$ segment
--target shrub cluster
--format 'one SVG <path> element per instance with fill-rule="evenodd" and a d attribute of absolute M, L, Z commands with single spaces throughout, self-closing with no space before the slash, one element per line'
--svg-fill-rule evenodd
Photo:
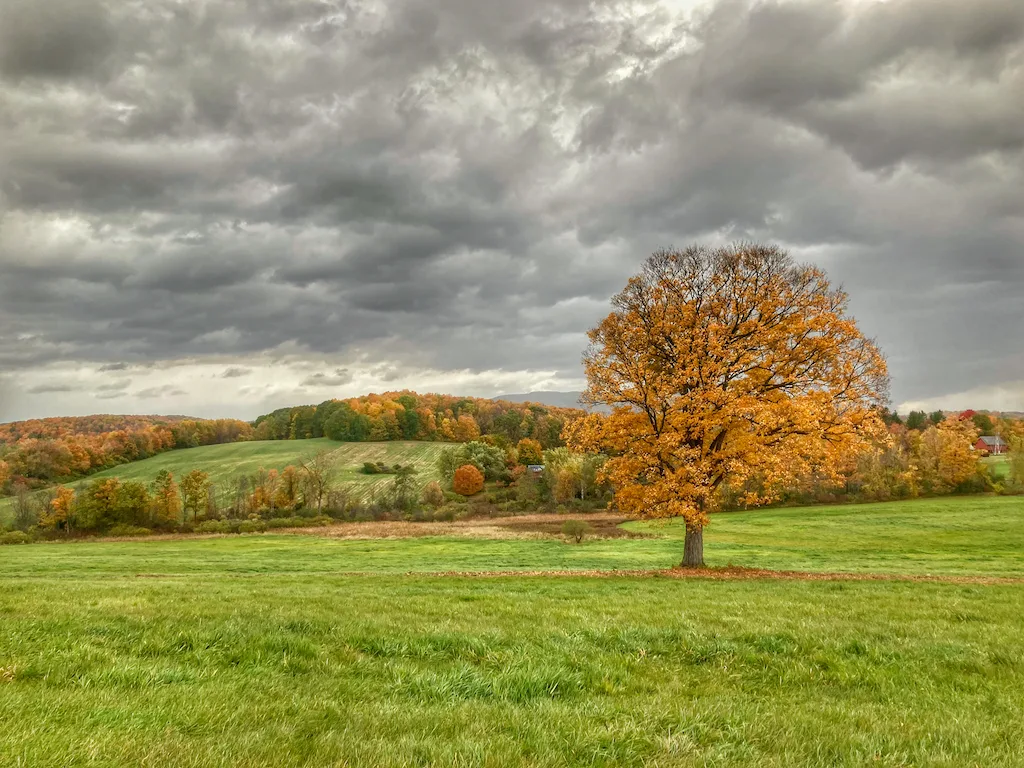
<path fill-rule="evenodd" d="M 404 466 L 400 464 L 389 465 L 379 462 L 365 462 L 363 466 L 363 473 L 368 475 L 389 474 L 399 474 L 403 472 L 415 472 L 414 468 L 410 466 Z"/>

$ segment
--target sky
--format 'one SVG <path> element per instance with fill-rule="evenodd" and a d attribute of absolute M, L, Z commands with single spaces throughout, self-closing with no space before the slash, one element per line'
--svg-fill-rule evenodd
<path fill-rule="evenodd" d="M 852 313 L 888 356 L 895 406 L 1024 410 L 1024 4 L 1017 0 L 841 0 L 585 2 L 574 0 L 210 0 L 0 0 L 0 421 L 40 416 L 135 412 L 250 418 L 276 407 L 399 388 L 485 396 L 506 392 L 581 389 L 585 332 L 609 311 L 609 299 L 658 247 L 755 239 L 781 244 L 799 260 L 818 264 L 849 293 Z"/>

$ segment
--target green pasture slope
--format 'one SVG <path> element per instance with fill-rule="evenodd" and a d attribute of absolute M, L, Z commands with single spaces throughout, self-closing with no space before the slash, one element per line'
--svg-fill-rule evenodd
<path fill-rule="evenodd" d="M 1024 583 L 800 580 L 554 576 L 438 576 L 428 571 L 628 569 L 668 566 L 682 555 L 679 526 L 643 524 L 654 538 L 604 541 L 422 539 L 355 541 L 289 535 L 262 535 L 146 542 L 93 542 L 0 547 L 0 765 L 51 766 L 636 766 L 1019 766 L 1024 733 Z M 879 573 L 1024 576 L 1024 499 L 967 498 L 945 501 L 716 515 L 706 535 L 709 563 L 834 571 L 870 568 Z"/>
<path fill-rule="evenodd" d="M 991 456 L 980 459 L 980 463 L 986 467 L 990 475 L 994 480 L 999 481 L 1005 480 L 1008 476 L 1010 467 L 1009 462 L 1009 456 L 1005 455 Z"/>
<path fill-rule="evenodd" d="M 279 470 L 289 465 L 297 465 L 303 457 L 325 450 L 330 452 L 338 466 L 337 483 L 351 488 L 356 495 L 364 499 L 388 483 L 393 477 L 386 475 L 364 475 L 361 470 L 363 463 L 382 461 L 387 464 L 411 464 L 417 468 L 417 481 L 424 485 L 431 480 L 438 479 L 436 464 L 439 453 L 447 446 L 443 443 L 402 441 L 367 443 L 340 443 L 325 438 L 296 441 L 259 441 L 232 443 L 169 451 L 143 460 L 122 465 L 92 475 L 86 480 L 114 478 L 150 483 L 161 470 L 169 470 L 177 479 L 195 468 L 208 472 L 222 502 L 233 496 L 234 482 L 239 476 L 253 474 L 261 468 Z M 0 524 L 13 508 L 11 499 L 0 500 Z"/>
<path fill-rule="evenodd" d="M 336 484 L 350 487 L 356 495 L 366 498 L 391 480 L 391 476 L 367 475 L 361 471 L 364 463 L 381 461 L 387 464 L 411 464 L 417 468 L 417 479 L 424 484 L 438 477 L 436 466 L 438 454 L 447 446 L 442 443 L 403 441 L 368 443 L 340 443 L 323 438 L 297 441 L 260 441 L 233 443 L 172 451 L 98 473 L 93 478 L 117 477 L 121 479 L 149 482 L 164 468 L 179 477 L 196 468 L 208 473 L 221 496 L 230 496 L 232 483 L 240 476 L 253 474 L 261 468 L 280 470 L 289 465 L 298 465 L 304 457 L 327 450 L 337 466 Z"/>

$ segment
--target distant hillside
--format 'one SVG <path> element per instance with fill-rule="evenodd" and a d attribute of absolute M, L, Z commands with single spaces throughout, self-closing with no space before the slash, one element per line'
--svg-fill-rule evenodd
<path fill-rule="evenodd" d="M 234 442 L 251 438 L 253 429 L 247 423 L 232 419 L 191 419 L 178 416 L 147 416 L 98 414 L 84 417 L 57 417 L 0 424 L 0 494 L 17 486 L 34 487 L 91 474 L 100 470 L 145 458 L 173 449 Z"/>
<path fill-rule="evenodd" d="M 525 403 L 529 402 L 564 408 L 583 408 L 579 398 L 583 393 L 578 391 L 536 391 L 523 394 L 504 394 L 491 398 L 496 401 L 503 401 L 515 403 Z"/>
<path fill-rule="evenodd" d="M 584 405 L 580 400 L 583 393 L 579 391 L 536 391 L 522 394 L 503 394 L 492 399 L 496 401 L 505 401 L 515 403 L 535 403 L 552 407 L 569 408 L 576 408 L 603 413 L 609 413 L 610 409 L 603 407 L 592 407 Z"/>
<path fill-rule="evenodd" d="M 422 394 L 410 391 L 377 393 L 343 400 L 329 400 L 319 404 L 283 408 L 259 417 L 254 423 L 256 440 L 282 440 L 326 437 L 335 440 L 353 442 L 399 440 L 415 440 L 464 442 L 488 435 L 501 436 L 513 445 L 523 438 L 537 439 L 545 449 L 562 445 L 561 436 L 565 423 L 584 414 L 575 402 L 571 408 L 543 404 L 538 408 L 528 407 L 522 403 L 430 393 Z"/>

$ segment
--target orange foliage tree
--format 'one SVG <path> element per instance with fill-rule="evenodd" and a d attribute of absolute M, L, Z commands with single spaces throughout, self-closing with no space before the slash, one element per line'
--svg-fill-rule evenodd
<path fill-rule="evenodd" d="M 69 488 L 61 486 L 56 489 L 56 494 L 50 504 L 50 508 L 41 521 L 42 525 L 56 529 L 63 526 L 69 534 L 72 526 L 75 491 Z"/>
<path fill-rule="evenodd" d="M 786 252 L 772 246 L 744 245 L 717 249 L 699 247 L 655 253 L 612 301 L 614 309 L 590 334 L 591 347 L 584 357 L 588 386 L 583 400 L 612 409 L 609 416 L 594 414 L 569 426 L 567 438 L 574 449 L 603 451 L 610 456 L 602 472 L 616 490 L 616 506 L 635 516 L 683 517 L 686 528 L 683 565 L 703 566 L 703 531 L 723 481 L 739 481 L 755 472 L 765 477 L 764 490 L 745 499 L 747 504 L 769 501 L 772 489 L 813 466 L 818 472 L 833 469 L 852 448 L 882 428 L 876 409 L 887 400 L 887 366 L 876 344 L 864 337 L 847 311 L 847 295 L 832 287 L 820 269 L 796 264 Z"/>
<path fill-rule="evenodd" d="M 460 467 L 456 470 L 453 479 L 453 490 L 463 496 L 470 496 L 479 492 L 484 487 L 484 476 L 475 466 L 468 464 Z"/>

